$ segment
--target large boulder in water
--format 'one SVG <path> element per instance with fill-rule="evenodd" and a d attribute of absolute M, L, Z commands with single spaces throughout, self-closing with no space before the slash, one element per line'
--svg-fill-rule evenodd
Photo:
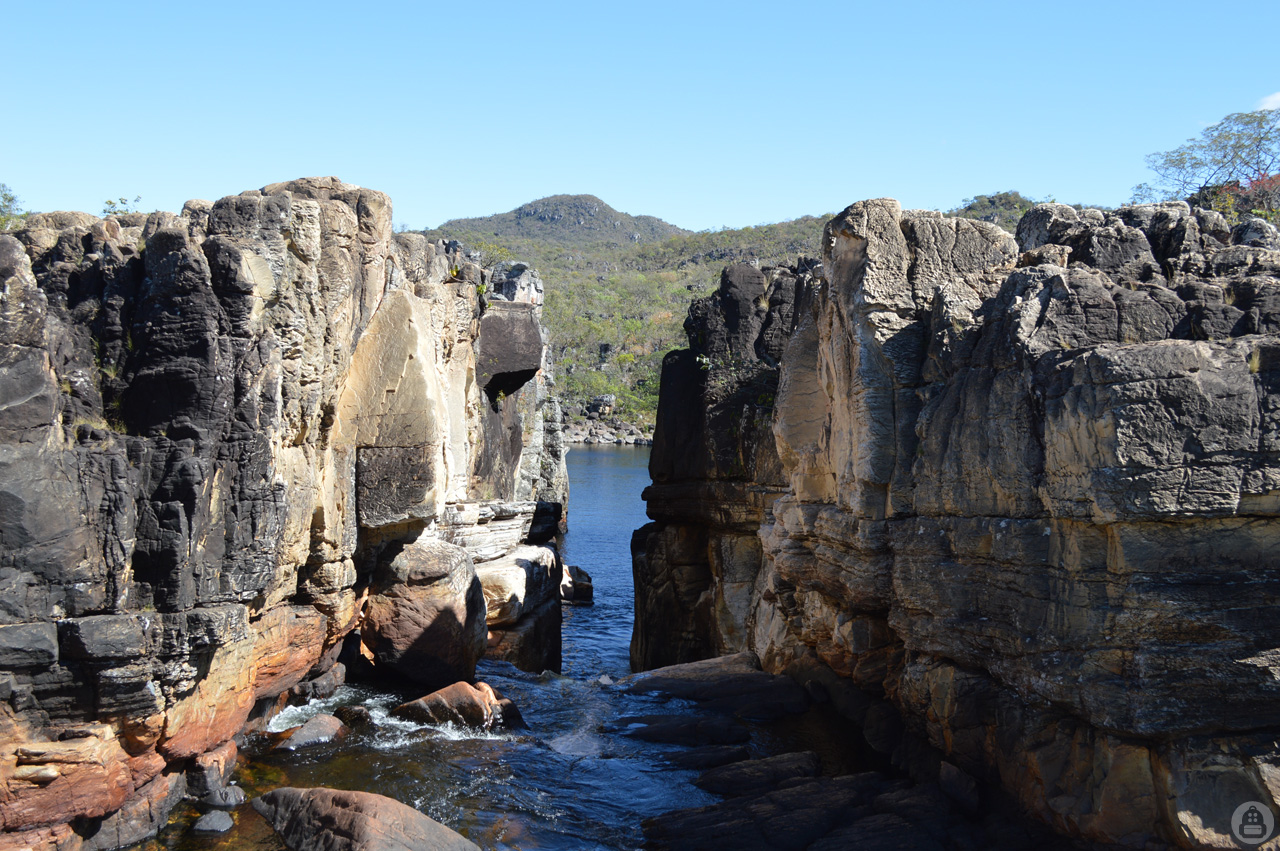
<path fill-rule="evenodd" d="M 284 787 L 269 792 L 253 800 L 253 806 L 280 835 L 289 849 L 311 851 L 480 851 L 477 846 L 456 832 L 394 799 L 371 793 L 318 788 L 306 789 Z"/>
<path fill-rule="evenodd" d="M 399 706 L 391 712 L 394 716 L 429 724 L 452 724 L 483 729 L 494 727 L 520 728 L 524 726 L 522 717 L 512 701 L 504 698 L 487 684 L 482 682 L 474 686 L 464 682 L 459 682 L 418 699 Z"/>
<path fill-rule="evenodd" d="M 413 680 L 434 687 L 473 678 L 476 664 L 486 647 L 485 604 L 482 588 L 470 556 L 463 548 L 440 540 L 419 538 L 379 565 L 371 590 L 362 633 L 363 642 L 372 649 L 377 666 L 389 668 Z"/>
<path fill-rule="evenodd" d="M 505 627 L 513 625 L 525 614 L 539 607 L 549 600 L 558 598 L 558 581 L 562 568 L 556 549 L 550 546 L 521 546 L 502 558 L 480 564 L 476 571 L 482 585 L 486 608 L 486 620 L 489 627 Z"/>

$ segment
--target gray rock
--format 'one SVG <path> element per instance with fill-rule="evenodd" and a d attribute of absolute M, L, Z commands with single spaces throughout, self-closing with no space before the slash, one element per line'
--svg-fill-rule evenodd
<path fill-rule="evenodd" d="M 293 730 L 288 737 L 276 745 L 276 750 L 294 750 L 330 742 L 346 734 L 347 728 L 337 717 L 326 714 L 318 714 Z"/>
<path fill-rule="evenodd" d="M 216 810 L 203 814 L 191 828 L 195 833 L 224 833 L 230 830 L 235 826 L 235 822 L 231 814 L 220 810 Z"/>
<path fill-rule="evenodd" d="M 296 851 L 319 848 L 335 851 L 477 851 L 478 847 L 450 829 L 398 801 L 371 793 L 341 791 L 323 788 L 303 789 L 287 787 L 271 791 L 253 800 L 253 806 L 280 835 L 287 847 Z"/>
<path fill-rule="evenodd" d="M 58 631 L 56 625 L 51 623 L 32 623 L 0 626 L 0 668 L 20 668 L 52 665 L 59 660 Z"/>
<path fill-rule="evenodd" d="M 61 621 L 58 625 L 62 656 L 67 658 L 94 660 L 137 657 L 143 654 L 145 647 L 143 631 L 136 617 L 129 615 L 102 615 Z"/>
<path fill-rule="evenodd" d="M 1280 519 L 1275 413 L 1280 405 L 1280 259 L 1268 225 L 1245 221 L 1228 234 L 1223 218 L 1180 202 L 1103 211 L 1037 204 L 1018 224 L 1018 245 L 992 225 L 909 211 L 883 198 L 854 204 L 827 224 L 821 282 L 795 310 L 777 371 L 775 404 L 759 429 L 716 359 L 738 358 L 758 326 L 746 310 L 763 283 L 748 270 L 727 269 L 721 293 L 690 308 L 688 350 L 667 355 L 647 500 L 652 523 L 633 535 L 637 619 L 631 654 L 637 669 L 750 649 L 767 672 L 791 671 L 858 725 L 875 749 L 944 784 L 949 799 L 970 811 L 981 799 L 976 778 L 999 778 L 1013 797 L 1069 835 L 1138 847 L 1174 834 L 1203 845 L 1230 843 L 1228 826 L 1204 819 L 1225 787 L 1266 797 L 1257 766 L 1280 761 L 1274 742 L 1256 732 L 1278 720 L 1280 629 L 1269 608 L 1280 574 L 1273 550 Z M 904 825 L 888 818 L 875 829 L 892 847 Z"/>
<path fill-rule="evenodd" d="M 762 794 L 776 789 L 787 781 L 818 776 L 821 767 L 818 755 L 812 752 L 782 754 L 766 758 L 737 762 L 707 771 L 695 780 L 696 785 L 707 791 L 728 797 Z"/>

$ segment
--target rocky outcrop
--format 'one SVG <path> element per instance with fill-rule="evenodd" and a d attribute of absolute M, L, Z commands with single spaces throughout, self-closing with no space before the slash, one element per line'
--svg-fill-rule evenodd
<path fill-rule="evenodd" d="M 524 541 L 540 516 L 544 534 L 554 534 L 567 494 L 561 423 L 542 342 L 528 271 L 502 277 L 516 299 L 485 304 L 490 274 L 470 261 L 460 246 L 392 232 L 390 200 L 381 193 L 322 178 L 273 185 L 215 202 L 190 201 L 180 213 L 106 218 L 62 213 L 31 216 L 16 237 L 0 235 L 0 700 L 0 847 L 49 840 L 105 848 L 137 840 L 137 818 L 124 823 L 112 816 L 168 800 L 177 780 L 297 687 L 330 672 L 346 635 L 361 627 L 375 662 L 399 676 L 469 678 L 484 645 L 483 608 L 473 562 L 500 556 Z"/>
<path fill-rule="evenodd" d="M 642 667 L 749 648 L 767 669 L 813 681 L 905 767 L 959 789 L 972 777 L 1006 788 L 1028 810 L 1063 833 L 1133 846 L 1234 847 L 1229 818 L 1243 801 L 1275 802 L 1279 629 L 1273 616 L 1279 449 L 1273 439 L 1280 344 L 1280 258 L 1261 227 L 1230 229 L 1220 215 L 1174 203 L 1103 212 L 1040 204 L 1019 223 L 1018 242 L 989 224 L 901 210 L 895 201 L 857 203 L 827 224 L 823 282 L 793 316 L 768 425 L 747 430 L 743 404 L 712 395 L 696 358 L 715 359 L 698 334 L 707 316 L 726 325 L 714 346 L 741 351 L 764 325 L 725 284 L 716 302 L 691 309 L 691 350 L 668 355 L 649 493 L 650 526 L 636 534 L 637 623 L 632 662 Z M 752 461 L 732 476 L 722 459 Z"/>
<path fill-rule="evenodd" d="M 277 832 L 288 848 L 297 850 L 324 849 L 328 851 L 479 851 L 477 846 L 444 825 L 393 799 L 377 794 L 320 788 L 305 789 L 285 787 L 267 793 L 253 800 L 253 806 Z"/>
<path fill-rule="evenodd" d="M 649 466 L 654 485 L 645 493 L 653 523 L 634 533 L 633 542 L 637 618 L 631 646 L 632 667 L 641 670 L 741 651 L 748 647 L 747 620 L 760 554 L 758 532 L 767 506 L 785 490 L 785 477 L 770 435 L 783 347 L 810 296 L 816 264 L 804 261 L 795 268 L 758 269 L 745 263 L 725 268 L 717 293 L 693 303 L 685 325 L 691 348 L 672 352 L 664 358 L 656 435 Z"/>

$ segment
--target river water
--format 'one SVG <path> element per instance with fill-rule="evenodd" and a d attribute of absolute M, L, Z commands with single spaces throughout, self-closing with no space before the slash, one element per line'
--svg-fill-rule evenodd
<path fill-rule="evenodd" d="M 568 457 L 571 492 L 569 531 L 563 540 L 565 561 L 585 568 L 594 578 L 595 606 L 566 606 L 563 630 L 563 675 L 524 673 L 505 663 L 482 662 L 477 675 L 516 701 L 530 729 L 519 734 L 489 734 L 410 723 L 389 717 L 389 709 L 420 694 L 394 693 L 362 686 L 345 686 L 332 698 L 288 709 L 273 721 L 272 729 L 283 729 L 347 703 L 368 705 L 375 723 L 350 732 L 342 741 L 293 752 L 243 753 L 236 780 L 252 795 L 280 786 L 324 786 L 369 791 L 394 797 L 454 828 L 486 849 L 632 849 L 642 845 L 641 820 L 670 810 L 714 802 L 717 798 L 692 786 L 694 772 L 673 770 L 663 760 L 674 748 L 633 740 L 611 725 L 618 716 L 696 710 L 654 698 L 623 695 L 611 682 L 627 675 L 633 604 L 629 543 L 632 531 L 647 522 L 640 493 L 648 483 L 648 447 L 575 447 Z M 282 849 L 282 843 L 250 806 L 235 811 L 236 826 L 230 833 L 206 838 L 186 832 L 198 812 L 181 807 L 172 826 L 142 849 Z M 756 747 L 771 751 L 771 735 L 762 733 Z"/>

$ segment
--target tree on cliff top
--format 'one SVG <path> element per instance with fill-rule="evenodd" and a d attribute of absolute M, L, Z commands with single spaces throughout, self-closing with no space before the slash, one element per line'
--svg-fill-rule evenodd
<path fill-rule="evenodd" d="M 21 209 L 18 199 L 6 184 L 0 184 L 0 233 L 18 229 L 27 215 Z"/>
<path fill-rule="evenodd" d="M 1134 201 L 1184 198 L 1202 206 L 1210 206 L 1234 218 L 1247 212 L 1273 219 L 1280 215 L 1280 108 L 1230 115 L 1203 131 L 1198 139 L 1191 139 L 1175 149 L 1151 154 L 1145 160 L 1158 177 L 1157 186 L 1142 184 L 1134 188 Z"/>

